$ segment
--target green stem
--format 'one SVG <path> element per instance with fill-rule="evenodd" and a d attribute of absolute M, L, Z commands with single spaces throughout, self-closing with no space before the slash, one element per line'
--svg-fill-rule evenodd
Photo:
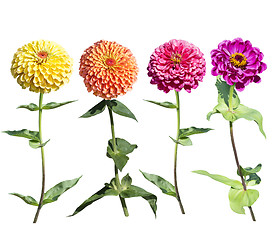
<path fill-rule="evenodd" d="M 108 106 L 109 115 L 110 117 L 111 131 L 112 135 L 113 149 L 114 153 L 117 153 L 117 148 L 115 136 L 114 125 L 114 123 L 112 111 Z M 119 192 L 121 190 L 121 186 L 119 178 L 118 169 L 116 165 L 114 163 L 115 176 L 116 184 Z M 124 213 L 124 214 L 127 218 L 129 215 L 125 200 L 124 198 L 123 198 L 119 195 L 120 200 Z"/>
<path fill-rule="evenodd" d="M 238 156 L 234 139 L 233 128 L 233 124 L 230 120 L 229 124 L 230 130 L 230 134 L 232 146 L 236 163 L 238 171 L 240 176 L 244 191 L 248 190 L 247 189 L 244 177 L 242 173 L 239 161 Z M 233 110 L 232 103 L 233 93 L 234 89 L 234 85 L 230 87 L 229 102 L 229 110 L 231 111 Z M 253 210 L 251 206 L 249 206 L 250 213 L 253 221 L 257 221 L 256 220 Z"/>
<path fill-rule="evenodd" d="M 230 85 L 229 98 L 229 111 L 232 112 L 233 111 L 233 107 L 232 103 L 234 90 L 235 86 L 235 84 L 231 86 Z"/>
<path fill-rule="evenodd" d="M 41 147 L 41 151 L 42 165 L 42 186 L 40 199 L 33 223 L 36 223 L 38 219 L 39 214 L 43 204 L 43 201 L 45 189 L 45 164 L 44 151 L 44 147 Z M 42 109 L 43 93 L 40 93 L 39 100 L 39 134 L 40 144 L 41 146 L 43 142 L 42 139 L 42 129 L 41 125 L 42 117 Z"/>
<path fill-rule="evenodd" d="M 177 181 L 177 154 L 178 144 L 176 141 L 175 145 L 174 158 L 174 184 L 176 193 L 176 197 L 178 201 L 182 214 L 185 214 L 185 212 L 180 198 Z M 179 138 L 180 122 L 180 105 L 179 94 L 176 90 L 175 92 L 176 97 L 176 101 L 177 109 L 176 107 L 177 113 L 177 133 L 176 140 L 177 142 Z"/>
<path fill-rule="evenodd" d="M 230 126 L 230 131 L 231 141 L 232 145 L 235 158 L 238 171 L 241 178 L 242 183 L 244 191 L 246 191 L 247 190 L 245 181 L 243 175 L 241 171 L 240 164 L 238 159 L 237 150 L 236 152 L 236 147 L 234 139 L 233 130 L 233 126 L 232 122 L 229 122 Z M 253 221 L 256 221 L 256 219 L 253 211 L 251 206 L 247 207 L 249 208 L 251 216 Z"/>
<path fill-rule="evenodd" d="M 247 190 L 245 181 L 241 170 L 240 165 L 238 158 L 236 147 L 234 139 L 233 128 L 233 123 L 231 122 L 229 122 L 230 128 L 230 133 L 231 141 L 233 149 L 235 159 L 238 171 L 241 178 L 241 180 L 243 187 L 245 191 Z"/>

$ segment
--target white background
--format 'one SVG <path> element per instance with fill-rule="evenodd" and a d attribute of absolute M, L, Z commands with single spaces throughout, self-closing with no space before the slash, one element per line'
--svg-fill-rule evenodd
<path fill-rule="evenodd" d="M 77 185 L 60 197 L 58 201 L 43 207 L 36 225 L 32 223 L 36 208 L 9 194 L 16 192 L 39 199 L 41 184 L 41 166 L 40 151 L 31 149 L 26 139 L 0 134 L 0 218 L 2 239 L 130 239 L 168 238 L 187 239 L 233 239 L 248 238 L 273 239 L 273 146 L 274 142 L 273 119 L 273 41 L 273 8 L 270 1 L 222 1 L 204 0 L 181 1 L 177 0 L 159 1 L 82 1 L 28 1 L 2 1 L 0 13 L 1 31 L 0 57 L 1 77 L 0 100 L 1 111 L 0 130 L 38 129 L 38 113 L 15 108 L 21 104 L 38 103 L 38 94 L 23 90 L 12 77 L 9 69 L 14 52 L 23 45 L 34 40 L 45 39 L 54 41 L 63 46 L 74 60 L 74 70 L 70 83 L 58 91 L 44 96 L 44 103 L 53 101 L 57 102 L 78 99 L 78 102 L 53 110 L 43 112 L 43 140 L 52 139 L 45 148 L 46 164 L 46 188 L 48 189 L 61 181 L 83 176 Z M 80 115 L 102 100 L 87 91 L 78 72 L 80 56 L 86 48 L 101 39 L 115 41 L 131 49 L 136 58 L 140 70 L 138 79 L 131 92 L 117 99 L 129 107 L 137 117 L 138 121 L 114 115 L 116 135 L 140 146 L 130 156 L 130 160 L 120 176 L 130 173 L 134 184 L 158 195 L 158 209 L 156 220 L 147 202 L 141 198 L 127 199 L 130 217 L 124 218 L 118 197 L 107 197 L 96 202 L 74 217 L 67 218 L 82 202 L 98 190 L 114 176 L 113 162 L 105 156 L 107 141 L 111 136 L 107 111 L 93 118 L 79 119 Z M 191 173 L 192 170 L 202 169 L 239 180 L 229 137 L 228 123 L 220 115 L 214 115 L 210 121 L 206 121 L 206 115 L 217 104 L 217 92 L 215 86 L 215 78 L 211 76 L 210 51 L 225 39 L 231 40 L 237 37 L 249 40 L 265 54 L 264 61 L 269 67 L 261 76 L 263 81 L 259 84 L 252 83 L 239 95 L 242 103 L 260 111 L 264 117 L 264 128 L 268 139 L 262 136 L 254 122 L 240 120 L 235 123 L 235 136 L 240 162 L 245 167 L 262 163 L 263 167 L 260 173 L 263 182 L 256 188 L 260 191 L 260 197 L 253 207 L 258 222 L 252 222 L 248 210 L 246 215 L 239 215 L 230 210 L 228 199 L 229 187 L 205 177 Z M 193 147 L 179 147 L 178 162 L 178 183 L 186 213 L 182 216 L 175 198 L 162 194 L 159 189 L 144 179 L 138 169 L 157 174 L 173 182 L 173 159 L 174 143 L 168 138 L 176 134 L 176 112 L 142 101 L 148 99 L 159 101 L 175 101 L 174 93 L 165 94 L 151 84 L 146 70 L 150 55 L 156 47 L 173 38 L 186 40 L 198 46 L 204 54 L 207 62 L 207 73 L 199 87 L 190 94 L 181 91 L 182 118 L 181 127 L 210 127 L 216 129 L 204 135 L 193 136 Z"/>

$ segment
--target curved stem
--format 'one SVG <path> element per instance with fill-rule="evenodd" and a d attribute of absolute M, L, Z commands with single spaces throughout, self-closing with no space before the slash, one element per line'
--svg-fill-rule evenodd
<path fill-rule="evenodd" d="M 245 181 L 243 175 L 241 171 L 241 169 L 238 158 L 236 147 L 234 139 L 233 130 L 233 126 L 232 122 L 229 122 L 230 126 L 230 131 L 231 141 L 232 145 L 235 158 L 237 167 L 238 169 L 239 174 L 241 178 L 241 180 L 243 187 L 244 191 L 246 191 L 247 190 Z M 251 216 L 253 221 L 256 221 L 256 219 L 253 211 L 251 206 L 247 207 L 249 208 Z"/>
<path fill-rule="evenodd" d="M 180 197 L 177 182 L 177 154 L 178 144 L 176 141 L 175 145 L 174 158 L 174 184 L 176 193 L 176 197 L 178 201 L 182 214 L 186 214 L 185 213 Z M 175 92 L 176 97 L 176 101 L 177 109 L 176 107 L 177 113 L 177 133 L 176 140 L 177 142 L 179 138 L 180 122 L 180 105 L 179 94 L 176 90 Z"/>
<path fill-rule="evenodd" d="M 43 201 L 45 189 L 45 164 L 44 151 L 44 147 L 41 147 L 41 151 L 42 165 L 42 186 L 40 199 L 33 223 L 36 223 L 38 219 L 39 214 L 43 204 Z M 42 117 L 42 109 L 43 93 L 40 93 L 39 100 L 39 134 L 40 144 L 41 146 L 43 142 L 42 139 L 42 129 L 41 125 Z"/>
<path fill-rule="evenodd" d="M 233 124 L 230 120 L 229 125 L 230 129 L 230 133 L 231 141 L 235 158 L 236 163 L 239 174 L 241 178 L 241 180 L 243 187 L 244 191 L 246 191 L 247 190 L 245 181 L 243 175 L 241 171 L 241 169 L 238 157 L 235 143 L 234 139 L 233 128 Z M 233 111 L 232 101 L 233 99 L 233 94 L 235 85 L 233 85 L 230 87 L 229 98 L 229 110 L 232 111 Z M 253 221 L 256 221 L 256 219 L 253 211 L 251 206 L 249 206 L 250 213 Z"/>
<path fill-rule="evenodd" d="M 245 191 L 247 190 L 245 181 L 242 173 L 241 170 L 238 158 L 236 147 L 234 139 L 233 128 L 233 123 L 231 122 L 229 122 L 230 128 L 230 133 L 231 141 L 233 149 L 234 154 L 237 167 L 239 174 L 240 175 L 242 184 Z"/>
<path fill-rule="evenodd" d="M 117 148 L 115 136 L 114 125 L 114 123 L 112 111 L 108 106 L 109 115 L 110 117 L 111 131 L 112 135 L 113 149 L 114 153 L 117 153 Z M 114 163 L 115 176 L 116 184 L 119 191 L 120 191 L 121 187 L 120 181 L 119 178 L 118 169 L 116 165 Z M 119 195 L 120 200 L 124 213 L 124 214 L 126 217 L 129 216 L 128 210 L 126 204 L 125 199 L 123 198 Z"/>

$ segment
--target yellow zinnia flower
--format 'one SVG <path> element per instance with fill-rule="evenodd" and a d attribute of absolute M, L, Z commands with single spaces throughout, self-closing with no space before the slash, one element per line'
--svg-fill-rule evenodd
<path fill-rule="evenodd" d="M 73 61 L 66 52 L 64 48 L 54 42 L 44 40 L 40 40 L 29 43 L 18 49 L 14 56 L 12 61 L 11 72 L 14 78 L 16 78 L 19 85 L 24 89 L 28 87 L 30 91 L 44 93 L 48 93 L 52 90 L 56 91 L 63 85 L 69 82 L 69 77 L 71 76 L 72 70 Z"/>

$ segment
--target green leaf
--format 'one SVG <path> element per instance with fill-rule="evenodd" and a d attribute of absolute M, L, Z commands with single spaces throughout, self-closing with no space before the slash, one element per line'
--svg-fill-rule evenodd
<path fill-rule="evenodd" d="M 248 167 L 246 168 L 242 168 L 241 166 L 241 173 L 244 175 L 242 176 L 246 176 L 259 172 L 261 170 L 262 166 L 262 164 L 258 164 L 255 168 Z M 237 170 L 237 174 L 239 175 L 239 173 Z"/>
<path fill-rule="evenodd" d="M 42 147 L 41 146 L 40 141 L 33 140 L 29 140 L 29 146 L 35 149 Z"/>
<path fill-rule="evenodd" d="M 43 105 L 42 108 L 42 109 L 47 110 L 57 108 L 64 105 L 77 101 L 78 100 L 74 100 L 72 101 L 68 101 L 61 103 L 51 102 Z M 27 109 L 31 111 L 35 111 L 39 110 L 39 108 L 36 104 L 32 103 L 28 104 L 30 105 L 21 105 L 18 107 L 16 108 L 23 108 Z"/>
<path fill-rule="evenodd" d="M 263 118 L 260 112 L 254 109 L 249 108 L 240 103 L 240 100 L 238 96 L 236 91 L 234 90 L 233 94 L 232 103 L 232 111 L 229 110 L 229 96 L 230 86 L 226 82 L 221 80 L 221 76 L 218 76 L 217 79 L 216 86 L 218 90 L 218 105 L 214 107 L 213 111 L 209 112 L 207 115 L 207 120 L 210 120 L 211 116 L 216 113 L 221 113 L 226 120 L 233 122 L 241 118 L 243 118 L 247 120 L 252 121 L 254 120 L 257 124 L 261 133 L 266 137 L 262 124 Z"/>
<path fill-rule="evenodd" d="M 243 207 L 248 207 L 253 205 L 258 198 L 259 197 L 259 193 L 257 190 L 251 189 L 246 190 L 246 191 L 242 189 L 235 189 L 231 188 L 229 192 L 229 196 L 230 206 L 233 211 L 240 214 L 245 214 L 245 211 Z"/>
<path fill-rule="evenodd" d="M 250 178 L 246 180 L 249 186 L 251 186 L 253 182 L 253 185 L 253 186 L 256 185 L 260 184 L 261 180 L 261 179 L 255 172 L 254 174 L 250 174 L 249 177 Z M 255 183 L 254 185 L 254 180 L 255 182 Z"/>
<path fill-rule="evenodd" d="M 197 134 L 205 133 L 214 129 L 206 128 L 201 128 L 192 127 L 188 128 L 180 129 L 179 132 L 178 140 L 174 139 L 175 138 L 170 137 L 174 142 L 180 144 L 184 146 L 190 146 L 192 145 L 192 141 L 191 140 L 188 136 L 192 135 Z"/>
<path fill-rule="evenodd" d="M 249 186 L 253 186 L 259 184 L 261 182 L 261 178 L 255 173 L 257 173 L 261 170 L 262 164 L 258 164 L 255 168 L 248 167 L 246 168 L 242 168 L 240 165 L 241 171 L 241 172 L 244 177 L 249 176 L 249 180 L 248 178 L 246 181 Z M 237 171 L 237 173 L 240 177 L 239 171 Z"/>
<path fill-rule="evenodd" d="M 134 114 L 122 103 L 117 100 L 108 100 L 107 103 L 108 107 L 115 113 L 122 116 L 126 117 L 131 118 L 137 121 L 137 120 Z"/>
<path fill-rule="evenodd" d="M 28 204 L 35 206 L 38 206 L 38 204 L 36 200 L 32 197 L 30 196 L 26 196 L 16 193 L 10 193 L 10 194 L 18 197 Z"/>
<path fill-rule="evenodd" d="M 104 187 L 89 198 L 82 203 L 74 212 L 71 216 L 73 216 L 77 214 L 82 211 L 82 210 L 96 201 L 106 196 L 118 196 L 119 192 L 116 190 L 109 188 L 111 187 L 106 186 Z"/>
<path fill-rule="evenodd" d="M 198 171 L 193 171 L 191 172 L 207 176 L 211 178 L 212 178 L 212 179 L 225 184 L 230 186 L 235 189 L 243 189 L 242 183 L 241 182 L 237 180 L 233 180 L 221 175 L 207 173 L 209 172 L 202 170 L 196 170 Z"/>
<path fill-rule="evenodd" d="M 216 113 L 221 113 L 223 116 L 227 121 L 232 121 L 232 123 L 235 119 L 235 116 L 230 112 L 227 105 L 223 103 L 219 103 L 221 104 L 216 105 L 213 110 L 214 111 L 209 112 L 207 115 L 207 120 L 210 120 L 211 116 Z"/>
<path fill-rule="evenodd" d="M 4 131 L 4 133 L 6 133 L 11 136 L 23 137 L 29 139 L 37 141 L 40 141 L 39 132 L 35 131 L 31 131 L 26 129 L 21 129 L 23 130 L 8 131 Z"/>
<path fill-rule="evenodd" d="M 257 184 L 256 180 L 251 180 L 247 182 L 247 186 L 253 186 L 257 185 Z"/>
<path fill-rule="evenodd" d="M 182 137 L 181 139 L 175 140 L 174 138 L 170 137 L 174 142 L 184 146 L 191 146 L 192 144 L 192 142 L 190 138 L 188 137 Z"/>
<path fill-rule="evenodd" d="M 116 142 L 117 149 L 120 153 L 121 152 L 125 154 L 128 154 L 134 151 L 137 147 L 137 145 L 135 144 L 131 144 L 127 141 L 125 139 L 119 138 L 115 138 Z M 111 138 L 108 142 L 108 144 L 111 148 L 113 151 L 113 142 Z"/>
<path fill-rule="evenodd" d="M 161 106 L 167 108 L 176 108 L 178 107 L 174 104 L 170 102 L 164 101 L 166 102 L 158 102 L 149 100 L 145 100 L 145 101 Z"/>
<path fill-rule="evenodd" d="M 139 187 L 132 185 L 129 188 L 121 192 L 120 195 L 123 198 L 140 197 L 144 198 L 149 203 L 151 208 L 155 215 L 156 218 L 157 204 L 157 197 L 151 193 L 150 193 Z"/>
<path fill-rule="evenodd" d="M 245 192 L 244 190 L 240 190 L 231 188 L 229 192 L 229 198 L 230 208 L 235 212 L 239 214 L 245 214 L 245 211 L 243 207 L 243 203 L 242 202 L 245 195 L 244 192 Z"/>
<path fill-rule="evenodd" d="M 228 85 L 225 81 L 222 81 L 220 74 L 218 77 L 217 75 L 217 80 L 215 86 L 217 87 L 218 93 L 218 103 L 225 103 L 227 106 L 228 108 L 229 104 L 229 100 L 230 88 L 232 86 Z M 234 89 L 233 93 L 232 104 L 233 109 L 237 108 L 240 103 L 240 100 L 237 93 L 235 89 Z"/>
<path fill-rule="evenodd" d="M 27 105 L 21 105 L 17 107 L 17 109 L 22 108 L 23 108 L 27 109 L 31 111 L 35 111 L 39 110 L 39 108 L 36 104 L 32 103 L 31 103 Z"/>
<path fill-rule="evenodd" d="M 214 107 L 213 111 L 209 112 L 207 115 L 207 120 L 210 120 L 211 116 L 216 113 L 221 113 L 226 120 L 231 121 L 235 121 L 235 117 L 233 113 L 230 111 L 229 110 L 229 94 L 230 88 L 231 86 L 226 83 L 227 82 L 221 80 L 221 76 L 217 76 L 217 80 L 215 86 L 217 87 L 218 93 L 218 104 Z M 240 100 L 235 89 L 234 89 L 232 101 L 232 106 L 233 110 L 237 108 L 239 106 L 240 102 Z"/>
<path fill-rule="evenodd" d="M 98 114 L 102 113 L 105 109 L 107 102 L 106 100 L 103 100 L 100 102 L 84 114 L 81 116 L 79 117 L 82 118 L 86 118 L 97 115 Z"/>
<path fill-rule="evenodd" d="M 71 180 L 67 180 L 59 183 L 50 189 L 44 194 L 43 205 L 56 201 L 57 201 L 60 196 L 65 192 L 76 185 L 82 176 L 78 177 L 80 178 L 76 178 Z"/>
<path fill-rule="evenodd" d="M 115 153 L 113 146 L 113 142 L 111 138 L 108 142 L 107 152 L 107 156 L 113 159 L 115 163 L 115 164 L 120 171 L 122 171 L 123 168 L 126 164 L 129 158 L 127 155 L 128 154 L 132 152 L 138 146 L 135 144 L 131 144 L 125 140 L 120 138 L 116 138 L 116 151 Z"/>
<path fill-rule="evenodd" d="M 129 157 L 122 153 L 118 152 L 114 153 L 112 149 L 108 146 L 107 149 L 107 155 L 108 157 L 113 159 L 116 166 L 121 172 L 122 170 L 126 164 L 129 159 Z"/>
<path fill-rule="evenodd" d="M 176 198 L 177 197 L 176 193 L 175 188 L 172 184 L 163 178 L 157 175 L 147 173 L 143 172 L 140 169 L 140 171 L 146 179 L 155 185 L 159 188 L 160 188 L 163 193 L 174 197 Z"/>
<path fill-rule="evenodd" d="M 129 175 L 128 173 L 127 175 L 122 178 L 121 183 L 122 189 L 124 190 L 130 187 L 132 183 L 132 179 Z"/>
<path fill-rule="evenodd" d="M 111 178 L 113 179 L 110 181 L 110 185 L 109 183 L 105 183 L 105 187 L 106 186 L 113 189 L 118 191 L 118 187 L 116 183 L 116 179 L 115 178 Z"/>
<path fill-rule="evenodd" d="M 179 131 L 179 139 L 181 139 L 187 137 L 191 135 L 197 134 L 206 133 L 211 130 L 214 130 L 210 128 L 203 128 L 189 127 L 191 128 L 187 128 L 181 129 Z"/>
<path fill-rule="evenodd" d="M 236 118 L 234 121 L 238 119 L 243 118 L 247 120 L 252 121 L 254 120 L 257 124 L 261 133 L 262 133 L 264 137 L 266 137 L 265 133 L 263 129 L 262 122 L 263 122 L 263 118 L 260 112 L 254 109 L 249 108 L 241 104 L 234 110 L 235 119 Z"/>
<path fill-rule="evenodd" d="M 45 142 L 41 144 L 40 145 L 40 141 L 33 140 L 29 140 L 29 143 L 30 147 L 34 148 L 35 149 L 42 147 L 44 147 L 50 140 L 50 139 Z"/>
<path fill-rule="evenodd" d="M 78 100 L 71 100 L 73 101 L 68 101 L 61 103 L 51 102 L 43 105 L 42 108 L 42 109 L 46 110 L 53 109 L 57 108 L 70 103 L 77 101 Z"/>

